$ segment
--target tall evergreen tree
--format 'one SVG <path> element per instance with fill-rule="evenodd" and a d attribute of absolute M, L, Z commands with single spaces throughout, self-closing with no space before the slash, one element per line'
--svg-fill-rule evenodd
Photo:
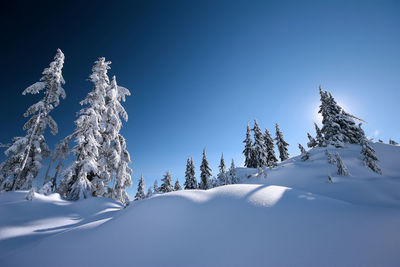
<path fill-rule="evenodd" d="M 101 196 L 105 194 L 105 180 L 101 175 L 104 169 L 104 162 L 98 162 L 101 155 L 102 131 L 101 124 L 102 120 L 102 116 L 105 110 L 105 91 L 108 86 L 107 72 L 110 62 L 105 62 L 104 58 L 100 58 L 95 64 L 92 69 L 93 74 L 89 77 L 94 86 L 92 90 L 80 104 L 85 107 L 78 112 L 79 117 L 75 122 L 76 128 L 73 134 L 66 138 L 75 139 L 76 145 L 72 148 L 72 153 L 76 156 L 76 160 L 64 171 L 64 177 L 61 181 L 59 189 L 60 194 L 71 200 L 75 200 L 92 196 Z"/>
<path fill-rule="evenodd" d="M 245 139 L 243 142 L 245 145 L 245 149 L 244 147 L 243 153 L 245 157 L 245 167 L 250 168 L 255 168 L 256 166 L 255 157 L 255 153 L 253 148 L 253 144 L 251 135 L 250 128 L 249 124 L 247 124 L 246 138 Z"/>
<path fill-rule="evenodd" d="M 192 158 L 188 158 L 187 161 L 186 169 L 185 174 L 185 179 L 184 188 L 187 189 L 197 189 L 198 185 L 197 186 L 197 181 L 195 175 L 195 168 L 194 163 Z"/>
<path fill-rule="evenodd" d="M 276 123 L 276 136 L 275 141 L 276 139 L 276 144 L 278 148 L 280 156 L 279 156 L 282 162 L 288 159 L 289 157 L 287 146 L 289 146 L 289 144 L 283 139 L 283 135 L 279 127 L 278 123 Z"/>
<path fill-rule="evenodd" d="M 304 161 L 308 160 L 310 156 L 308 150 L 307 152 L 301 144 L 298 144 L 298 146 L 301 152 L 301 159 Z"/>
<path fill-rule="evenodd" d="M 254 131 L 254 144 L 253 148 L 254 148 L 255 157 L 256 167 L 260 167 L 267 166 L 268 160 L 267 148 L 265 144 L 264 136 L 260 128 L 256 119 L 254 121 L 253 133 Z"/>
<path fill-rule="evenodd" d="M 58 131 L 57 124 L 49 113 L 60 104 L 60 97 L 65 99 L 66 95 L 62 86 L 65 82 L 62 75 L 62 70 L 64 62 L 64 55 L 60 49 L 58 49 L 53 61 L 50 63 L 49 67 L 44 69 L 40 81 L 35 83 L 24 90 L 22 94 L 38 94 L 42 91 L 45 93 L 42 99 L 28 108 L 24 115 L 26 117 L 30 117 L 23 128 L 26 132 L 25 137 L 14 137 L 13 142 L 5 152 L 8 157 L 4 162 L 0 164 L 0 190 L 10 190 L 31 189 L 33 180 L 38 174 L 42 166 L 42 160 L 50 156 L 50 151 L 44 137 L 45 128 L 49 127 L 54 136 Z"/>
<path fill-rule="evenodd" d="M 337 169 L 338 167 L 337 174 L 339 175 L 348 176 L 349 174 L 347 167 L 346 167 L 341 158 L 339 154 L 336 151 L 335 157 L 336 155 Z"/>
<path fill-rule="evenodd" d="M 231 165 L 229 171 L 229 175 L 230 183 L 233 184 L 237 184 L 238 182 L 238 180 L 236 172 L 236 168 L 234 162 L 234 161 L 232 158 Z"/>
<path fill-rule="evenodd" d="M 201 173 L 200 175 L 201 181 L 199 185 L 199 189 L 207 190 L 210 186 L 209 183 L 209 179 L 211 176 L 211 169 L 209 166 L 209 164 L 206 155 L 206 151 L 207 150 L 203 149 L 203 153 L 202 162 L 200 168 Z"/>
<path fill-rule="evenodd" d="M 222 152 L 219 168 L 219 174 L 217 176 L 217 185 L 224 185 L 229 184 L 228 179 L 228 177 L 226 171 L 226 165 L 225 165 L 223 153 Z"/>
<path fill-rule="evenodd" d="M 181 190 L 182 189 L 178 179 L 177 179 L 174 186 L 174 190 L 177 191 Z"/>
<path fill-rule="evenodd" d="M 361 144 L 362 148 L 361 153 L 364 157 L 364 159 L 363 160 L 365 165 L 373 171 L 379 174 L 382 174 L 382 171 L 378 164 L 378 160 L 379 161 L 375 153 L 375 151 L 372 147 L 367 139 L 365 138 Z"/>
<path fill-rule="evenodd" d="M 272 137 L 268 129 L 265 129 L 264 139 L 266 148 L 267 150 L 267 166 L 272 167 L 276 166 L 278 161 L 278 160 L 276 157 L 274 149 L 274 142 Z"/>
<path fill-rule="evenodd" d="M 121 101 L 125 102 L 126 96 L 130 95 L 129 90 L 118 85 L 117 84 L 115 76 L 113 76 L 111 83 L 106 89 L 105 108 L 101 121 L 102 143 L 99 162 L 103 163 L 102 174 L 102 178 L 106 184 L 113 180 L 112 197 L 113 198 L 124 203 L 127 197 L 126 188 L 132 184 L 131 176 L 132 170 L 127 166 L 130 162 L 130 155 L 126 148 L 126 142 L 124 137 L 120 133 L 122 126 L 121 116 L 126 122 L 128 119 L 128 115 L 121 103 Z"/>
<path fill-rule="evenodd" d="M 317 142 L 308 132 L 307 134 L 307 138 L 308 136 L 309 142 L 308 141 L 307 145 L 309 148 L 313 148 L 317 146 Z"/>
<path fill-rule="evenodd" d="M 172 184 L 172 179 L 171 175 L 169 171 L 167 171 L 162 180 L 163 183 L 161 185 L 159 191 L 162 193 L 166 193 L 174 191 Z"/>
<path fill-rule="evenodd" d="M 143 176 L 142 174 L 138 184 L 137 192 L 134 199 L 135 201 L 138 200 L 144 199 L 146 197 L 145 193 L 144 189 L 145 191 L 145 182 Z"/>

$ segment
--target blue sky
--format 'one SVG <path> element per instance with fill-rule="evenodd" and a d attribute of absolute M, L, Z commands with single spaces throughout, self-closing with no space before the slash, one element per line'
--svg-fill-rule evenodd
<path fill-rule="evenodd" d="M 124 105 L 129 114 L 129 121 L 125 124 L 122 132 L 126 138 L 132 161 L 134 185 L 130 192 L 134 192 L 141 173 L 150 185 L 168 170 L 183 183 L 186 158 L 193 155 L 198 174 L 202 151 L 205 146 L 214 176 L 223 151 L 227 162 L 232 158 L 241 167 L 244 159 L 242 155 L 246 124 L 257 118 L 262 128 L 266 127 L 273 133 L 275 122 L 279 123 L 288 143 L 291 156 L 298 154 L 297 142 L 305 145 L 307 132 L 314 133 L 313 122 L 318 120 L 317 111 L 319 98 L 318 85 L 331 92 L 340 104 L 349 112 L 366 120 L 364 128 L 369 137 L 400 140 L 400 127 L 397 122 L 400 85 L 400 3 L 396 1 L 131 1 L 127 3 L 113 3 L 106 1 L 71 3 L 58 1 L 51 5 L 44 3 L 9 4 L 4 7 L 5 16 L 0 19 L 5 29 L 2 35 L 0 72 L 3 96 L 0 100 L 1 142 L 8 142 L 14 136 L 23 134 L 21 127 L 25 121 L 22 115 L 27 107 L 36 101 L 36 97 L 20 95 L 23 89 L 40 78 L 42 69 L 48 66 L 58 47 L 62 49 L 66 57 L 64 68 L 67 97 L 52 114 L 60 126 L 58 136 L 45 135 L 50 146 L 73 131 L 76 112 L 80 109 L 78 102 L 93 88 L 88 79 L 93 62 L 101 55 L 112 61 L 110 75 L 116 75 L 118 83 L 130 89 L 132 94 Z"/>

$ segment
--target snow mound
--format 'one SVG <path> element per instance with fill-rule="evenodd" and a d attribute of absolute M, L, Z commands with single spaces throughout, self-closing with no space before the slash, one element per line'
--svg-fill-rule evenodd
<path fill-rule="evenodd" d="M 0 211 L 3 215 L 0 219 L 0 266 L 109 266 L 362 266 L 398 266 L 400 259 L 398 248 L 400 244 L 400 182 L 400 147 L 374 144 L 383 172 L 381 177 L 363 166 L 359 145 L 337 150 L 330 147 L 331 152 L 339 152 L 350 172 L 350 176 L 336 176 L 336 166 L 328 164 L 324 149 L 311 149 L 309 161 L 303 161 L 297 156 L 271 169 L 266 170 L 267 178 L 257 177 L 257 170 L 239 168 L 237 172 L 243 184 L 224 186 L 205 191 L 201 190 L 189 190 L 173 192 L 134 202 L 125 209 L 109 199 L 97 198 L 76 202 L 69 202 L 61 199 L 56 194 L 47 197 L 36 195 L 33 201 L 25 201 L 26 191 L 0 194 Z M 333 183 L 328 182 L 327 175 L 333 176 Z"/>

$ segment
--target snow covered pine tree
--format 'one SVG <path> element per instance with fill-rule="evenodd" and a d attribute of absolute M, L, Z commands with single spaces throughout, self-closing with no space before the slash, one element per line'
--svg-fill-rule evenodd
<path fill-rule="evenodd" d="M 43 135 L 47 126 L 51 129 L 51 133 L 55 135 L 58 131 L 57 124 L 49 114 L 60 102 L 60 97 L 65 99 L 66 95 L 62 86 L 65 82 L 62 75 L 62 70 L 64 62 L 64 55 L 60 49 L 58 49 L 53 61 L 50 63 L 49 67 L 44 69 L 40 81 L 35 83 L 24 90 L 22 94 L 37 94 L 44 90 L 44 97 L 38 102 L 29 107 L 24 116 L 26 117 L 31 116 L 29 120 L 24 125 L 23 129 L 27 131 L 25 137 L 15 137 L 12 145 L 4 152 L 8 158 L 4 162 L 0 164 L 0 191 L 5 190 L 7 191 L 12 190 L 31 189 L 33 180 L 37 175 L 42 166 L 41 161 L 50 156 L 50 151 Z"/>
<path fill-rule="evenodd" d="M 162 180 L 163 183 L 161 185 L 159 191 L 162 193 L 166 193 L 174 191 L 172 184 L 172 179 L 171 175 L 169 171 L 167 171 Z"/>
<path fill-rule="evenodd" d="M 144 191 L 145 189 L 145 182 L 142 174 L 138 184 L 137 192 L 134 199 L 135 201 L 138 200 L 144 199 L 146 196 Z"/>
<path fill-rule="evenodd" d="M 307 152 L 301 144 L 298 144 L 298 146 L 301 152 L 301 159 L 304 161 L 308 160 L 310 156 L 308 150 Z"/>
<path fill-rule="evenodd" d="M 245 140 L 242 142 L 245 143 L 245 147 L 243 151 L 243 153 L 245 157 L 245 167 L 250 168 L 256 168 L 255 156 L 255 152 L 254 152 L 251 134 L 250 127 L 248 123 L 247 126 L 246 136 Z"/>
<path fill-rule="evenodd" d="M 229 177 L 231 184 L 237 184 L 238 182 L 237 173 L 236 175 L 236 170 L 234 162 L 234 161 L 232 158 L 231 165 L 229 171 Z"/>
<path fill-rule="evenodd" d="M 254 146 L 253 146 L 255 157 L 255 167 L 260 167 L 267 166 L 268 160 L 267 148 L 264 140 L 264 136 L 260 128 L 256 119 L 254 119 L 254 126 L 252 130 L 253 130 L 254 134 Z"/>
<path fill-rule="evenodd" d="M 197 186 L 197 181 L 195 175 L 195 168 L 193 160 L 193 158 L 188 158 L 187 161 L 185 175 L 185 179 L 184 188 L 185 190 L 190 189 L 197 189 L 198 185 Z"/>
<path fill-rule="evenodd" d="M 228 177 L 226 171 L 226 165 L 225 165 L 223 153 L 222 152 L 219 168 L 219 174 L 217 176 L 217 185 L 220 186 L 229 184 L 228 179 Z"/>
<path fill-rule="evenodd" d="M 276 144 L 278 148 L 280 156 L 279 156 L 282 162 L 288 159 L 289 157 L 287 146 L 289 146 L 289 144 L 283 139 L 283 135 L 279 127 L 278 123 L 276 123 L 276 136 L 275 141 L 276 139 Z"/>
<path fill-rule="evenodd" d="M 267 166 L 272 167 L 278 166 L 277 165 L 278 160 L 276 157 L 274 149 L 274 144 L 273 139 L 268 129 L 265 129 L 264 139 L 267 151 Z"/>
<path fill-rule="evenodd" d="M 174 190 L 177 191 L 181 190 L 182 189 L 178 179 L 177 179 L 174 186 Z"/>
<path fill-rule="evenodd" d="M 309 142 L 308 141 L 307 145 L 309 148 L 313 148 L 317 146 L 317 142 L 308 132 L 307 134 L 307 138 L 308 136 Z"/>
<path fill-rule="evenodd" d="M 203 154 L 202 163 L 200 167 L 201 174 L 200 175 L 201 180 L 199 185 L 199 189 L 207 190 L 210 186 L 209 179 L 211 176 L 211 169 L 209 166 L 209 164 L 206 155 L 206 151 L 207 150 L 203 149 Z"/>
<path fill-rule="evenodd" d="M 362 141 L 361 145 L 362 147 L 361 154 L 365 155 L 363 160 L 365 165 L 371 169 L 373 171 L 379 174 L 382 174 L 382 171 L 378 164 L 378 160 L 379 161 L 375 153 L 375 151 L 372 147 L 367 139 L 366 138 Z"/>

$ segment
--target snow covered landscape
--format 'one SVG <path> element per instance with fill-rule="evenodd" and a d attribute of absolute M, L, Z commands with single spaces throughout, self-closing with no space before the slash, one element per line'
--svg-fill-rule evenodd
<path fill-rule="evenodd" d="M 400 1 L 225 1 L 98 1 L 44 1 L 10 2 L 2 6 L 1 23 L 3 27 L 0 72 L 2 80 L 0 106 L 0 267 L 114 267 L 137 266 L 196 267 L 299 266 L 400 267 L 400 154 L 398 112 L 400 86 Z"/>
<path fill-rule="evenodd" d="M 186 266 L 192 266 L 399 266 L 400 224 L 400 146 L 375 143 L 374 147 L 383 170 L 382 176 L 364 167 L 358 145 L 347 145 L 345 149 L 329 148 L 331 152 L 339 152 L 349 171 L 349 176 L 337 176 L 336 165 L 329 164 L 323 148 L 313 148 L 310 152 L 310 160 L 304 161 L 298 156 L 289 159 L 275 168 L 266 170 L 266 177 L 258 177 L 257 169 L 237 168 L 240 184 L 228 185 L 206 190 L 186 190 L 157 195 L 145 200 L 136 201 L 124 209 L 118 202 L 99 197 L 74 202 L 61 199 L 57 193 L 47 196 L 36 194 L 32 202 L 25 200 L 26 191 L 9 192 L 0 194 L 0 212 L 4 215 L 0 219 L 0 266 L 28 266 L 34 258 L 35 266 L 66 266 Z M 332 175 L 332 182 L 328 181 L 328 175 Z"/>

